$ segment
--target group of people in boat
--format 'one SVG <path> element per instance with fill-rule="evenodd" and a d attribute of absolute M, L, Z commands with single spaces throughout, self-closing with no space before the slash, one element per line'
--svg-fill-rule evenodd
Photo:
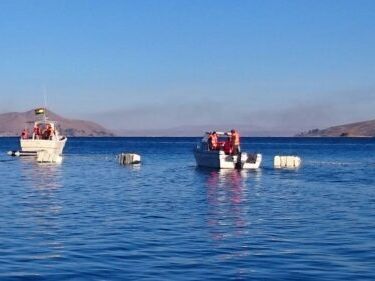
<path fill-rule="evenodd" d="M 33 129 L 32 138 L 37 139 L 46 140 L 50 140 L 55 133 L 53 128 L 51 124 L 47 124 L 44 128 L 40 125 L 35 125 Z M 26 128 L 22 131 L 21 136 L 21 138 L 24 139 L 28 139 L 29 137 L 29 132 L 27 128 Z"/>
<path fill-rule="evenodd" d="M 226 137 L 228 138 L 224 141 L 219 141 L 219 137 L 217 133 L 217 132 L 214 131 L 208 134 L 208 146 L 209 150 L 223 150 L 226 154 L 231 155 L 235 155 L 240 153 L 240 136 L 237 130 L 233 129 L 229 132 L 225 133 Z"/>

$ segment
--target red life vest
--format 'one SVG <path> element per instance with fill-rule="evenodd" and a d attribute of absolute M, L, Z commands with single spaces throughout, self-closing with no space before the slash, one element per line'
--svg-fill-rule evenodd
<path fill-rule="evenodd" d="M 232 146 L 230 141 L 228 140 L 224 142 L 223 151 L 224 149 L 225 154 L 231 154 L 232 152 Z"/>

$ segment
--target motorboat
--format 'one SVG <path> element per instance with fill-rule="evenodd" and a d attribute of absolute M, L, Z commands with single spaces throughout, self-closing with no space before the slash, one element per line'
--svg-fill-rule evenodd
<path fill-rule="evenodd" d="M 24 131 L 21 136 L 20 143 L 22 153 L 23 152 L 33 152 L 37 153 L 41 151 L 44 151 L 52 155 L 62 155 L 63 150 L 68 137 L 60 135 L 56 121 L 50 121 L 45 114 L 45 110 L 38 109 L 39 111 L 35 110 L 36 114 L 40 114 L 42 111 L 43 118 L 34 122 L 33 133 L 29 136 L 26 129 Z"/>
<path fill-rule="evenodd" d="M 210 133 L 206 132 L 203 137 L 197 145 L 194 150 L 194 154 L 197 166 L 214 168 L 227 169 L 255 169 L 259 168 L 262 161 L 262 155 L 258 153 L 254 153 L 240 152 L 236 154 L 232 154 L 229 150 L 226 149 L 226 145 L 229 141 L 230 133 L 216 132 L 216 133 L 219 138 L 218 146 L 214 149 L 211 148 L 209 142 Z"/>

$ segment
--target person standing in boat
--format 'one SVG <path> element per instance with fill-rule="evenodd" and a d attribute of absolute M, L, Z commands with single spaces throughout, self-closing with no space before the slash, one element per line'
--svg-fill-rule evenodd
<path fill-rule="evenodd" d="M 45 132 L 46 137 L 44 138 L 48 139 L 52 139 L 53 130 L 51 125 L 49 124 L 48 123 L 47 128 Z"/>
<path fill-rule="evenodd" d="M 38 125 L 35 125 L 33 129 L 34 138 L 36 139 L 40 139 L 40 129 Z"/>
<path fill-rule="evenodd" d="M 212 150 L 216 150 L 218 147 L 218 137 L 216 132 L 214 130 L 214 132 L 210 134 L 208 139 L 209 149 Z"/>
<path fill-rule="evenodd" d="M 21 138 L 23 139 L 27 139 L 28 137 L 28 129 L 25 128 L 25 130 L 24 128 L 21 134 Z"/>
<path fill-rule="evenodd" d="M 240 153 L 240 136 L 238 132 L 234 129 L 232 129 L 231 132 L 231 138 L 232 154 L 235 155 Z"/>

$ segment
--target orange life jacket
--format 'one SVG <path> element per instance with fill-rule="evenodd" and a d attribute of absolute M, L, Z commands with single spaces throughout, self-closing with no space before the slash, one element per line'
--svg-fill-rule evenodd
<path fill-rule="evenodd" d="M 218 138 L 216 134 L 212 134 L 211 137 L 211 144 L 213 148 L 216 148 L 218 144 Z"/>

